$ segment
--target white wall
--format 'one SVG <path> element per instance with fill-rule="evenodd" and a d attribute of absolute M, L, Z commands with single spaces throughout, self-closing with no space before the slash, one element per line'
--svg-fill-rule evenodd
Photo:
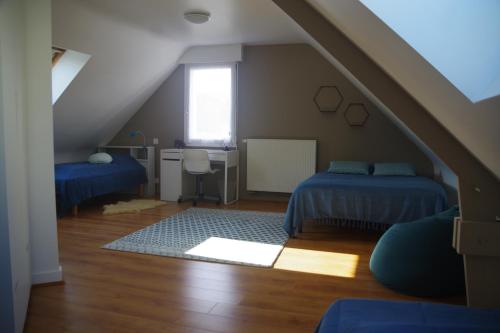
<path fill-rule="evenodd" d="M 25 102 L 24 57 L 25 53 L 24 36 L 24 13 L 23 2 L 11 0 L 0 2 L 0 53 L 0 79 L 2 83 L 2 99 L 1 103 L 3 118 L 1 133 L 3 137 L 5 153 L 5 173 L 6 187 L 7 221 L 9 231 L 12 292 L 14 316 L 10 321 L 15 323 L 15 331 L 21 333 L 25 319 L 31 284 L 28 195 L 27 181 L 25 129 Z"/>
<path fill-rule="evenodd" d="M 187 64 L 228 63 L 241 62 L 243 59 L 243 44 L 231 44 L 229 45 L 216 45 L 194 46 L 187 49 L 182 55 L 178 61 L 179 64 Z"/>
<path fill-rule="evenodd" d="M 52 43 L 51 30 L 51 13 L 50 0 L 27 0 L 26 13 L 27 30 L 26 37 L 26 68 L 28 80 L 26 86 L 27 96 L 26 103 L 27 119 L 26 117 L 27 134 L 28 179 L 31 241 L 32 279 L 34 284 L 58 281 L 62 279 L 62 271 L 59 265 L 57 233 L 57 225 L 54 178 L 53 127 L 53 114 L 51 98 L 51 47 Z"/>
<path fill-rule="evenodd" d="M 55 211 L 55 199 L 53 177 L 53 164 L 52 121 L 50 79 L 50 53 L 51 41 L 50 0 L 2 0 L 0 4 L 0 82 L 1 94 L 0 107 L 1 115 L 0 142 L 4 155 L 1 162 L 6 164 L 0 167 L 0 187 L 5 180 L 5 199 L 3 203 L 0 196 L 0 207 L 5 204 L 6 209 L 2 211 L 2 230 L 8 229 L 10 256 L 10 268 L 3 266 L 9 263 L 2 259 L 1 276 L 1 283 L 5 284 L 5 272 L 11 271 L 11 286 L 12 299 L 9 307 L 9 297 L 1 296 L 3 317 L 3 307 L 13 309 L 13 316 L 6 318 L 6 327 L 1 327 L 0 332 L 14 332 L 22 332 L 25 319 L 33 273 L 33 280 L 38 279 L 38 274 L 55 269 L 59 272 Z"/>
<path fill-rule="evenodd" d="M 11 254 L 10 247 L 8 217 L 8 208 L 6 194 L 7 190 L 6 183 L 6 177 L 4 143 L 4 136 L 0 134 L 0 293 L 1 297 L 0 304 L 0 332 L 10 332 L 14 330 L 14 296 L 12 290 L 12 285 Z M 0 133 L 3 133 L 4 119 L 3 121 L 4 107 L 2 94 L 3 92 L 2 84 L 3 79 L 0 71 Z M 2 49 L 1 37 L 0 40 L 0 67 L 1 69 Z M 1 3 L 0 10 L 2 10 Z M 0 13 L 0 19 L 2 18 Z"/>

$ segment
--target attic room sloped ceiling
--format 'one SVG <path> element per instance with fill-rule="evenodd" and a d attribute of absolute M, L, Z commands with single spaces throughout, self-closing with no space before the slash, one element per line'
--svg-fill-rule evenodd
<path fill-rule="evenodd" d="M 311 42 L 311 38 L 270 0 L 240 1 L 222 0 L 172 1 L 150 0 L 138 2 L 131 0 L 120 1 L 119 8 L 114 0 L 53 0 L 53 44 L 92 54 L 92 58 L 55 105 L 54 109 L 56 161 L 81 159 L 97 145 L 109 141 L 165 80 L 177 65 L 177 61 L 184 50 L 193 45 L 238 43 L 265 44 Z M 500 133 L 497 129 L 500 120 L 499 97 L 472 104 L 388 28 L 359 2 L 308 0 L 326 17 L 353 40 L 416 99 L 496 175 L 500 177 Z M 213 18 L 208 24 L 200 26 L 191 25 L 183 20 L 182 14 L 192 8 L 209 9 Z"/>
<path fill-rule="evenodd" d="M 303 0 L 309 3 L 361 49 L 426 109 L 478 159 L 500 179 L 500 96 L 493 97 L 476 103 L 472 102 L 464 95 L 394 31 L 359 1 L 327 0 Z M 464 24 L 479 24 L 472 17 L 468 20 L 464 20 Z M 498 40 L 485 40 L 484 43 L 498 43 Z M 438 46 L 446 49 L 447 44 Z M 485 36 L 476 36 L 481 39 Z"/>
<path fill-rule="evenodd" d="M 176 67 L 178 59 L 188 47 L 195 45 L 209 45 L 240 43 L 251 44 L 273 44 L 303 42 L 302 31 L 270 0 L 235 1 L 231 0 L 119 0 L 53 0 L 53 45 L 86 53 L 92 56 L 88 63 L 70 85 L 54 106 L 54 132 L 56 162 L 85 159 L 87 153 L 100 144 L 107 142 L 143 104 Z M 183 13 L 192 9 L 207 10 L 212 14 L 212 20 L 203 25 L 193 25 L 183 20 Z"/>

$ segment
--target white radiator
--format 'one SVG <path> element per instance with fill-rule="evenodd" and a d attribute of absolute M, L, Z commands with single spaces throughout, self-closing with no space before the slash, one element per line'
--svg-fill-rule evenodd
<path fill-rule="evenodd" d="M 313 175 L 316 171 L 316 140 L 295 140 L 273 139 L 247 139 L 247 191 L 258 191 L 291 193 L 300 182 Z"/>

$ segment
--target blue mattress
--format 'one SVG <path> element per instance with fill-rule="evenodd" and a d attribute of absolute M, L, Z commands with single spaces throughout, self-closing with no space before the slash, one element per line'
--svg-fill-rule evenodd
<path fill-rule="evenodd" d="M 500 332 L 500 309 L 492 310 L 478 309 L 452 305 L 414 302 L 389 301 L 354 299 L 337 300 L 327 311 L 322 318 L 315 333 L 402 333 L 453 333 L 487 333 Z"/>
<path fill-rule="evenodd" d="M 85 200 L 93 197 L 136 187 L 147 182 L 146 170 L 141 164 L 129 155 L 119 154 L 114 154 L 112 163 L 106 164 L 93 164 L 86 162 L 58 164 L 55 165 L 55 179 L 56 195 L 59 213 L 63 213 L 73 206 L 78 204 Z"/>
<path fill-rule="evenodd" d="M 442 186 L 429 178 L 417 176 L 377 176 L 367 175 L 337 174 L 326 172 L 320 172 L 299 184 L 291 196 L 285 218 L 284 228 L 290 235 L 294 235 L 297 230 L 301 231 L 303 221 L 309 219 L 332 218 L 388 224 L 408 222 L 443 211 L 447 208 L 447 198 L 446 193 Z"/>

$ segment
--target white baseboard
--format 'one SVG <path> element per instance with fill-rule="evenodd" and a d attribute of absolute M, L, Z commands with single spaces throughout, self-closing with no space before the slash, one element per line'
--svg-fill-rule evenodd
<path fill-rule="evenodd" d="M 38 272 L 32 273 L 32 285 L 49 283 L 55 282 L 59 282 L 63 280 L 62 267 L 60 266 L 59 265 L 58 269 L 49 271 Z"/>

